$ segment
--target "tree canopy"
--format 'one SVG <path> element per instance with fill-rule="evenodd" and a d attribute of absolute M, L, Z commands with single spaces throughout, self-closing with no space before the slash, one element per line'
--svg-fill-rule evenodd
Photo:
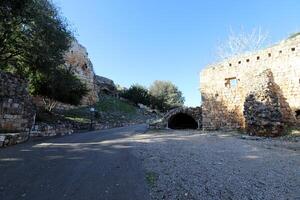
<path fill-rule="evenodd" d="M 146 105 L 150 105 L 150 96 L 148 92 L 148 89 L 140 85 L 136 84 L 134 85 L 132 85 L 129 89 L 125 90 L 122 92 L 121 96 L 127 99 L 136 104 L 140 103 Z"/>
<path fill-rule="evenodd" d="M 173 108 L 183 106 L 185 100 L 183 96 L 182 97 L 182 92 L 173 83 L 169 81 L 159 81 L 157 80 L 151 85 L 149 89 L 149 93 L 151 96 L 151 104 L 158 108 L 159 110 L 166 111 Z"/>
<path fill-rule="evenodd" d="M 70 48 L 71 42 L 74 38 L 71 30 L 70 30 L 66 21 L 60 14 L 58 10 L 51 1 L 45 0 L 0 0 L 0 69 L 19 74 L 29 80 L 31 90 L 33 94 L 42 95 L 54 100 L 61 101 L 66 103 L 77 104 L 85 93 L 86 87 L 82 82 L 73 75 L 62 69 L 65 62 L 64 57 L 66 51 Z"/>

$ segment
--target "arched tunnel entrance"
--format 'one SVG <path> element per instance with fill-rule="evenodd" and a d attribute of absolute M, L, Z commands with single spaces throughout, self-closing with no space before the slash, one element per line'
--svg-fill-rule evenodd
<path fill-rule="evenodd" d="M 170 119 L 168 121 L 168 128 L 175 129 L 196 129 L 198 128 L 198 124 L 195 119 L 191 116 L 187 114 L 183 113 L 179 113 L 170 117 Z"/>

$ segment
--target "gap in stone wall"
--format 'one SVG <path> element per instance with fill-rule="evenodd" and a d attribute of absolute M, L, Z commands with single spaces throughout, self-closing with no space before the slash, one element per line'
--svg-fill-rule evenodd
<path fill-rule="evenodd" d="M 296 110 L 295 113 L 296 118 L 300 120 L 300 109 L 298 110 Z"/>

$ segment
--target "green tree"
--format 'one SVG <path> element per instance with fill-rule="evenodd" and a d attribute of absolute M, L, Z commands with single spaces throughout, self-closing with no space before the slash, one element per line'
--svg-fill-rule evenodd
<path fill-rule="evenodd" d="M 16 73 L 29 79 L 30 91 L 35 95 L 41 95 L 53 101 L 61 101 L 65 103 L 78 104 L 83 96 L 86 92 L 86 86 L 72 74 L 63 70 L 65 52 L 70 48 L 71 42 L 74 38 L 72 33 L 69 29 L 65 19 L 60 14 L 58 10 L 51 1 L 45 0 L 0 0 L 0 69 Z"/>
<path fill-rule="evenodd" d="M 151 102 L 152 106 L 162 111 L 166 111 L 173 108 L 183 106 L 184 102 L 185 101 L 181 91 L 172 82 L 168 81 L 156 81 L 150 86 L 149 93 L 151 96 Z"/>
<path fill-rule="evenodd" d="M 137 84 L 133 85 L 128 89 L 122 92 L 121 96 L 127 99 L 136 104 L 140 103 L 146 105 L 150 105 L 150 96 L 148 92 L 147 88 L 144 87 L 140 85 Z"/>
<path fill-rule="evenodd" d="M 50 112 L 57 105 L 57 101 L 71 104 L 76 105 L 80 104 L 81 98 L 87 94 L 88 90 L 85 84 L 82 84 L 80 80 L 74 75 L 66 69 L 61 68 L 51 72 L 44 75 L 39 74 L 39 76 L 34 78 L 31 83 L 32 83 L 30 89 L 32 94 L 36 94 L 41 95 L 48 98 L 43 98 L 46 110 Z"/>
<path fill-rule="evenodd" d="M 64 63 L 64 54 L 69 48 L 73 37 L 72 33 L 69 29 L 65 19 L 60 16 L 58 10 L 52 3 L 47 0 L 2 0 L 0 3 L 0 13 L 1 17 L 0 24 L 0 68 L 15 72 L 19 74 L 28 76 L 34 73 L 46 73 Z"/>

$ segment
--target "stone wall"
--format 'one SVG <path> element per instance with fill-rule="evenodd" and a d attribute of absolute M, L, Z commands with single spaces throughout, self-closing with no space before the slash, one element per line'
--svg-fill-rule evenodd
<path fill-rule="evenodd" d="M 271 70 L 266 70 L 254 78 L 256 79 L 252 86 L 252 90 L 247 96 L 244 103 L 244 107 L 245 127 L 247 131 L 250 135 L 267 136 L 278 136 L 282 135 L 284 128 L 283 117 L 282 106 L 282 100 L 278 94 L 278 87 L 274 80 Z"/>
<path fill-rule="evenodd" d="M 35 107 L 32 102 L 32 100 L 28 92 L 28 86 L 27 82 L 23 79 L 15 75 L 9 73 L 1 72 L 0 70 L 0 132 L 4 133 L 15 132 L 22 132 L 29 131 L 33 123 L 33 119 L 35 112 Z"/>
<path fill-rule="evenodd" d="M 69 51 L 65 54 L 66 66 L 69 69 L 82 81 L 87 84 L 89 91 L 88 95 L 85 96 L 82 100 L 81 104 L 84 105 L 91 105 L 97 102 L 98 100 L 98 96 L 96 88 L 95 80 L 94 79 L 95 75 L 92 63 L 88 57 L 88 54 L 86 48 L 81 45 L 76 41 L 74 41 Z"/>
<path fill-rule="evenodd" d="M 203 128 L 207 130 L 224 129 L 244 129 L 246 125 L 244 114 L 244 103 L 249 94 L 254 90 L 254 85 L 258 80 L 259 74 L 268 69 L 272 72 L 274 83 L 277 86 L 276 93 L 280 101 L 280 111 L 282 114 L 282 120 L 284 124 L 296 124 L 300 120 L 297 121 L 296 113 L 300 110 L 300 36 L 291 38 L 271 47 L 260 51 L 231 58 L 220 63 L 209 66 L 200 73 L 200 86 L 202 97 L 203 119 Z"/>

